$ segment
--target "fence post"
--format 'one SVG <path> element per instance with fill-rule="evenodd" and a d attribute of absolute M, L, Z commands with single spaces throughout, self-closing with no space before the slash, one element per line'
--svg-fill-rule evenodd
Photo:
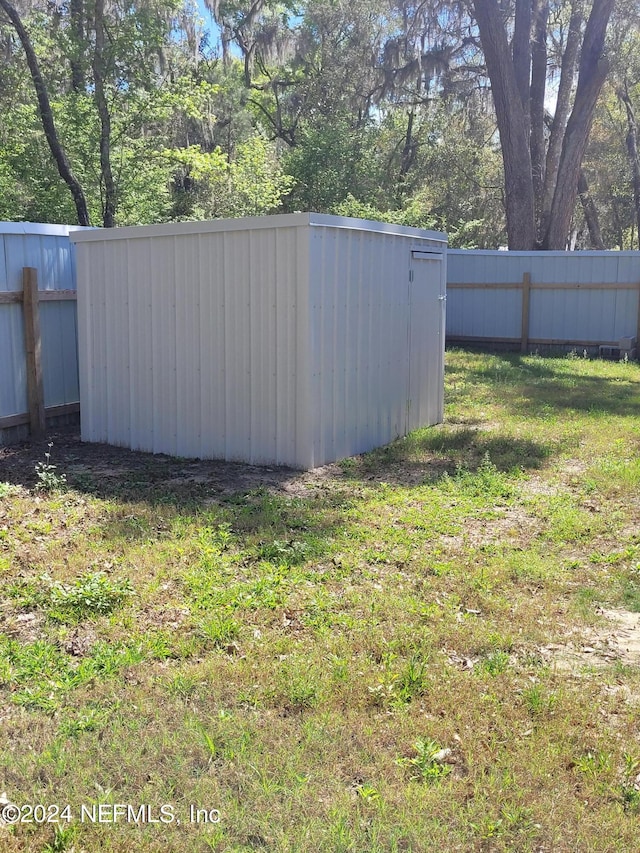
<path fill-rule="evenodd" d="M 41 353 L 41 344 L 38 289 L 37 272 L 36 268 L 24 267 L 23 272 L 23 304 L 26 352 L 28 403 L 29 408 L 30 430 L 33 436 L 41 435 L 45 430 L 46 423 L 45 419 L 44 390 Z"/>
<path fill-rule="evenodd" d="M 530 293 L 531 277 L 529 272 L 524 272 L 522 282 L 522 309 L 521 332 L 521 352 L 526 353 L 528 349 L 529 327 L 530 297 Z"/>

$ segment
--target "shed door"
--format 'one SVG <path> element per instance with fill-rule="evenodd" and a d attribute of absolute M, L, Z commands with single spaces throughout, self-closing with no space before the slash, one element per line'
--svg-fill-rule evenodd
<path fill-rule="evenodd" d="M 445 272 L 443 253 L 413 250 L 411 254 L 409 293 L 409 381 L 407 415 L 407 431 L 426 425 L 441 422 L 443 415 L 443 405 L 445 310 Z"/>

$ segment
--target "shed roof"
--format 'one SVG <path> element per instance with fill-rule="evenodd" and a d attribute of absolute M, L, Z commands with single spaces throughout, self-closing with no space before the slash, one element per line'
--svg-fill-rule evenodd
<path fill-rule="evenodd" d="M 73 243 L 120 239 L 129 239 L 172 236 L 285 227 L 314 226 L 340 228 L 424 239 L 446 243 L 447 238 L 445 234 L 402 225 L 316 213 L 295 213 L 253 217 L 172 223 L 104 229 L 79 230 L 69 235 Z"/>
<path fill-rule="evenodd" d="M 62 224 L 34 223 L 30 222 L 0 222 L 0 235 L 8 234 L 13 235 L 61 236 L 67 236 L 72 232 L 80 230 L 87 230 L 82 226 Z"/>

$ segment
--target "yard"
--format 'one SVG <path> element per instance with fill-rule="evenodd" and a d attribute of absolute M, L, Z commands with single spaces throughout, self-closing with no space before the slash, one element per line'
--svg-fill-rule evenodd
<path fill-rule="evenodd" d="M 447 352 L 445 425 L 422 430 L 369 455 L 307 473 L 156 457 L 80 442 L 68 433 L 37 445 L 0 449 L 0 568 L 3 580 L 0 637 L 3 745 L 0 763 L 6 825 L 0 828 L 1 851 L 279 851 L 386 853 L 390 851 L 628 851 L 637 849 L 640 810 L 640 366 L 632 363 Z"/>

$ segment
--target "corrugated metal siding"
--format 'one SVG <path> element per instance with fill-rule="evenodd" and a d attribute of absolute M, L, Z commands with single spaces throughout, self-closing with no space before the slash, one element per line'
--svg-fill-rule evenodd
<path fill-rule="evenodd" d="M 395 235 L 325 227 L 313 229 L 311 240 L 311 355 L 313 367 L 314 433 L 314 465 L 363 452 L 386 443 L 416 427 L 435 423 L 442 419 L 442 384 L 443 344 L 441 325 L 443 304 L 438 298 L 444 290 L 444 260 L 412 262 L 411 249 L 444 248 L 442 241 Z M 410 268 L 419 264 L 430 273 L 409 280 Z"/>
<path fill-rule="evenodd" d="M 84 253 L 76 253 L 78 277 L 78 282 L 89 282 L 91 289 L 91 294 L 79 287 L 77 294 L 78 329 L 78 346 L 80 370 L 80 400 L 85 403 L 81 418 L 83 429 L 86 424 L 94 436 L 95 441 L 106 441 L 107 429 L 107 396 L 106 371 L 104 283 L 105 277 L 102 273 L 104 266 L 104 253 L 102 243 L 96 243 L 91 257 Z"/>
<path fill-rule="evenodd" d="M 4 416 L 26 412 L 28 408 L 26 377 L 26 364 L 24 330 L 22 306 L 18 304 L 1 304 L 0 309 L 0 365 L 2 365 L 0 383 L 0 416 Z"/>
<path fill-rule="evenodd" d="M 298 267 L 298 228 L 288 228 L 101 241 L 78 245 L 79 275 L 80 349 L 83 367 L 81 428 L 83 439 L 125 445 L 142 450 L 184 456 L 305 466 L 296 434 L 296 377 L 306 363 L 298 345 L 307 338 L 298 334 L 301 287 L 306 286 Z"/>
<path fill-rule="evenodd" d="M 444 359 L 446 277 L 446 255 L 423 256 L 414 258 L 412 264 L 413 275 L 410 285 L 409 305 L 410 319 L 410 368 L 408 430 L 443 421 Z"/>
<path fill-rule="evenodd" d="M 75 290 L 75 267 L 74 252 L 68 237 L 69 228 L 65 226 L 48 226 L 14 223 L 0 223 L 0 291 L 22 291 L 22 267 L 35 267 L 38 272 L 38 286 L 40 290 Z M 52 406 L 78 402 L 79 396 L 76 337 L 76 308 L 72 301 L 58 303 L 48 302 L 40 304 L 40 320 L 42 340 L 42 360 L 44 379 L 45 405 Z M 0 417 L 25 413 L 28 407 L 27 398 L 23 308 L 20 304 L 0 304 Z"/>
<path fill-rule="evenodd" d="M 63 405 L 79 401 L 78 365 L 77 356 L 77 322 L 76 305 L 72 300 L 58 302 L 41 302 L 40 307 L 40 316 L 45 407 Z"/>
<path fill-rule="evenodd" d="M 447 335 L 456 336 L 499 337 L 519 337 L 521 328 L 522 295 L 517 289 L 499 290 L 480 288 L 449 288 L 447 294 Z"/>
<path fill-rule="evenodd" d="M 77 246 L 79 275 L 79 340 L 81 364 L 82 438 L 176 455 L 283 464 L 306 468 L 378 446 L 408 431 L 410 305 L 408 301 L 411 248 L 444 247 L 443 239 L 418 239 L 414 230 L 309 214 L 251 220 L 162 226 L 80 235 Z M 416 419 L 422 424 L 442 418 L 442 335 L 437 320 L 433 342 L 427 346 L 421 329 L 416 338 L 415 374 Z M 441 275 L 433 282 L 430 312 L 440 311 Z"/>
<path fill-rule="evenodd" d="M 519 283 L 526 271 L 531 275 L 529 338 L 535 340 L 611 342 L 636 334 L 640 280 L 640 252 L 498 252 L 451 250 L 448 254 L 448 283 L 484 284 Z M 451 288 L 448 293 L 447 320 L 448 337 L 505 338 L 519 338 L 521 333 L 522 293 L 519 289 L 479 288 Z M 603 284 L 603 288 L 561 288 L 563 284 Z M 558 288 L 537 288 L 536 284 L 558 284 Z M 628 288 L 615 288 L 608 286 L 616 283 L 634 285 Z"/>

